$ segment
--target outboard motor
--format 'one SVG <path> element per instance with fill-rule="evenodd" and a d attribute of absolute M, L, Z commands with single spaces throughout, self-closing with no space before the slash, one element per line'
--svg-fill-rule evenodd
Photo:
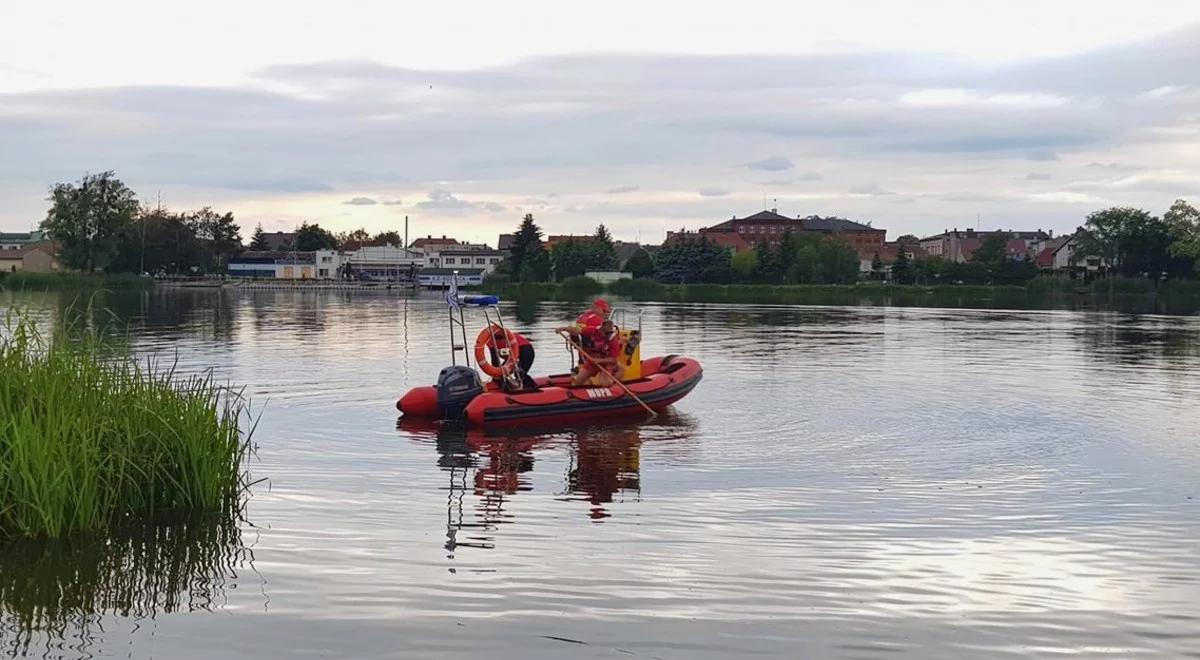
<path fill-rule="evenodd" d="M 437 403 L 444 419 L 462 419 L 466 407 L 473 399 L 484 391 L 483 386 L 479 379 L 476 371 L 470 367 L 459 365 L 445 367 L 439 374 L 437 384 Z"/>

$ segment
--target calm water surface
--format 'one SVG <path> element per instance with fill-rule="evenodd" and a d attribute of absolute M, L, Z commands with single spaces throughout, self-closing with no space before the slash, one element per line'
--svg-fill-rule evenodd
<path fill-rule="evenodd" d="M 440 301 L 358 293 L 162 291 L 96 300 L 117 314 L 83 313 L 78 322 L 130 325 L 134 349 L 244 385 L 259 418 L 253 492 L 243 523 L 190 521 L 57 542 L 0 544 L 0 641 L 6 654 L 40 657 L 223 658 L 813 658 L 1200 657 L 1200 319 L 1098 313 L 644 304 L 645 355 L 682 352 L 703 362 L 706 380 L 670 413 L 650 422 L 496 436 L 398 421 L 393 402 L 410 386 L 429 383 L 448 360 L 446 313 Z M 511 323 L 536 341 L 540 370 L 562 371 L 568 359 L 551 329 L 578 310 L 558 303 L 506 308 Z M 69 315 L 63 295 L 23 295 L 20 300 L 48 319 Z"/>

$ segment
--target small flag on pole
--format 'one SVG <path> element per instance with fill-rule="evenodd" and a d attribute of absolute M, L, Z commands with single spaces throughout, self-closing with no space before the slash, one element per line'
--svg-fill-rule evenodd
<path fill-rule="evenodd" d="M 451 282 L 446 294 L 446 300 L 449 306 L 454 309 L 459 308 L 460 304 L 457 287 L 457 270 L 455 270 L 451 277 Z"/>

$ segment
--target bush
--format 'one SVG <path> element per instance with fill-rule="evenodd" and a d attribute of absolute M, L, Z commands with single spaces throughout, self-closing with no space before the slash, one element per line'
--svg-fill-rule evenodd
<path fill-rule="evenodd" d="M 644 301 L 649 300 L 661 300 L 666 288 L 662 283 L 649 279 L 620 279 L 607 284 L 607 292 L 612 295 L 630 298 L 634 300 Z"/>
<path fill-rule="evenodd" d="M 559 293 L 561 298 L 567 300 L 573 300 L 580 299 L 602 293 L 604 289 L 603 285 L 596 280 L 585 276 L 576 276 L 567 278 L 560 283 L 560 289 Z"/>

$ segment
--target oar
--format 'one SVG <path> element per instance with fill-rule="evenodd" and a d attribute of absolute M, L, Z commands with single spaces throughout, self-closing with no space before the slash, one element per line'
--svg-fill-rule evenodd
<path fill-rule="evenodd" d="M 617 378 L 603 366 L 598 363 L 593 359 L 592 362 L 597 368 L 611 379 L 626 393 L 650 413 L 651 417 L 657 417 L 657 413 L 628 388 L 624 383 Z M 563 335 L 567 342 L 584 356 L 591 357 L 584 349 L 572 340 L 569 334 L 564 332 Z"/>

